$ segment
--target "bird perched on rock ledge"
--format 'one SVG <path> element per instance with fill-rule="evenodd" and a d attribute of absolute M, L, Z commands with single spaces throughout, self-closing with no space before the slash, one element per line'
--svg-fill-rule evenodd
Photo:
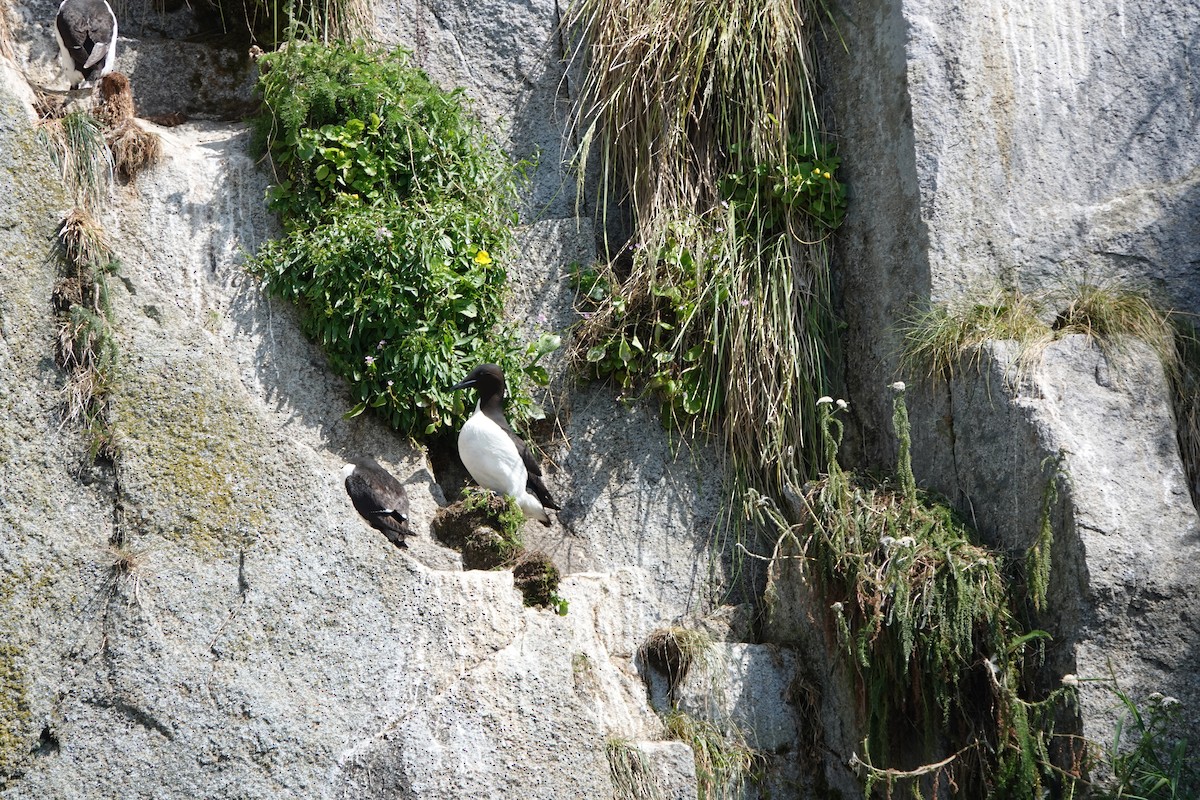
<path fill-rule="evenodd" d="M 82 83 L 95 81 L 112 71 L 115 63 L 117 35 L 117 19 L 107 0 L 63 0 L 56 15 L 55 24 L 55 34 L 60 50 L 61 63 L 72 89 L 78 88 Z"/>
<path fill-rule="evenodd" d="M 482 364 L 474 369 L 465 379 L 450 388 L 456 390 L 475 387 L 479 395 L 476 410 L 463 426 L 458 436 L 458 449 L 461 460 L 473 479 L 482 487 L 514 498 L 526 517 L 537 520 L 547 527 L 551 524 L 546 509 L 560 510 L 542 479 L 542 471 L 526 443 L 515 434 L 504 416 L 505 379 L 502 369 L 494 364 Z"/>
<path fill-rule="evenodd" d="M 368 458 L 353 458 L 343 468 L 342 473 L 347 491 L 356 510 L 371 526 L 384 534 L 387 539 L 399 548 L 408 548 L 404 538 L 414 534 L 408 524 L 408 497 L 404 486 L 375 460 Z"/>

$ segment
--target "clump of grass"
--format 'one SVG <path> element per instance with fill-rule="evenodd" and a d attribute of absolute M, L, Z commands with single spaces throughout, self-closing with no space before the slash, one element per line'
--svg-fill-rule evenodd
<path fill-rule="evenodd" d="M 644 387 L 661 397 L 665 415 L 681 426 L 722 432 L 737 476 L 771 492 L 788 483 L 799 485 L 816 464 L 815 387 L 828 385 L 835 353 L 826 235 L 840 220 L 846 195 L 836 178 L 837 160 L 818 133 L 809 42 L 824 5 L 806 0 L 745 0 L 716 4 L 674 0 L 582 0 L 571 7 L 566 27 L 576 34 L 573 55 L 585 70 L 577 117 L 580 164 L 594 157 L 603 173 L 598 208 L 627 199 L 635 225 L 631 241 L 610 246 L 610 260 L 595 269 L 605 292 L 587 293 L 590 317 L 581 328 L 576 356 L 580 368 L 629 388 Z"/>
<path fill-rule="evenodd" d="M 977 368 L 984 343 L 996 340 L 1013 340 L 1019 346 L 1013 380 L 1027 374 L 1050 342 L 1067 335 L 1078 334 L 1089 336 L 1109 358 L 1122 351 L 1132 339 L 1145 343 L 1158 356 L 1170 385 L 1181 453 L 1189 479 L 1194 504 L 1200 505 L 1200 337 L 1192 317 L 1165 309 L 1147 292 L 1127 285 L 1080 283 L 1033 297 L 1014 290 L 995 290 L 978 297 L 937 307 L 916 315 L 904 323 L 905 342 L 900 365 L 904 374 L 922 374 L 935 380 L 949 380 L 962 368 Z M 1042 322 L 1049 309 L 1058 309 L 1052 325 Z"/>
<path fill-rule="evenodd" d="M 1013 340 L 1019 343 L 1023 354 L 1036 355 L 1039 343 L 1048 341 L 1049 327 L 1038 318 L 1043 310 L 1039 302 L 1025 294 L 1010 290 L 994 290 L 981 296 L 933 308 L 904 321 L 905 345 L 901 367 L 905 374 L 924 374 L 933 379 L 950 380 L 961 366 L 977 367 L 983 344 L 995 340 Z"/>
<path fill-rule="evenodd" d="M 68 375 L 64 401 L 64 417 L 67 422 L 82 422 L 92 438 L 93 455 L 109 455 L 114 438 L 108 430 L 109 404 L 114 386 L 118 353 L 113 328 L 113 311 L 108 294 L 107 277 L 116 272 L 118 265 L 98 225 L 86 211 L 76 208 L 61 223 L 58 233 L 65 271 L 55 287 L 52 297 L 59 321 L 56 360 Z"/>
<path fill-rule="evenodd" d="M 606 744 L 606 754 L 610 769 L 610 776 L 614 787 L 613 800 L 661 800 L 665 796 L 645 754 L 636 744 L 620 738 L 612 738 Z"/>
<path fill-rule="evenodd" d="M 120 180 L 126 183 L 133 181 L 141 172 L 157 163 L 161 159 L 162 151 L 160 138 L 155 134 L 144 129 L 133 120 L 128 120 L 109 130 L 106 139 L 112 151 L 115 173 Z"/>
<path fill-rule="evenodd" d="M 744 784 L 748 781 L 759 781 L 765 764 L 763 756 L 748 745 L 735 727 L 728 732 L 723 731 L 712 722 L 694 717 L 677 709 L 668 714 L 664 720 L 668 735 L 689 745 L 693 752 L 696 769 L 698 796 L 701 800 L 721 800 L 745 797 Z"/>
<path fill-rule="evenodd" d="M 1200 792 L 1200 771 L 1192 743 L 1186 735 L 1180 735 L 1179 720 L 1183 706 L 1178 699 L 1152 691 L 1140 705 L 1128 692 L 1122 690 L 1114 676 L 1099 682 L 1113 692 L 1124 713 L 1114 729 L 1113 740 L 1100 752 L 1099 764 L 1111 774 L 1096 789 L 1096 796 L 1105 800 L 1180 800 L 1197 797 Z"/>
<path fill-rule="evenodd" d="M 108 190 L 113 174 L 112 156 L 106 144 L 103 130 L 98 120 L 87 110 L 74 110 L 61 117 L 42 121 L 38 130 L 38 137 L 47 147 L 66 187 L 78 206 L 85 209 L 98 208 Z"/>
<path fill-rule="evenodd" d="M 251 39 L 269 48 L 290 43 L 301 36 L 325 43 L 354 41 L 368 35 L 372 21 L 370 5 L 362 0 L 303 0 L 282 4 L 275 0 L 204 0 L 201 6 L 215 12 L 225 33 L 248 33 Z"/>
<path fill-rule="evenodd" d="M 561 616 L 566 616 L 568 609 L 568 601 L 561 597 L 557 592 L 561 579 L 561 574 L 558 568 L 548 556 L 539 552 L 525 552 L 518 557 L 512 568 L 515 586 L 522 594 L 526 606 L 552 609 Z"/>
<path fill-rule="evenodd" d="M 712 646 L 712 642 L 708 635 L 701 631 L 678 627 L 656 629 L 647 638 L 638 651 L 639 656 L 644 663 L 666 676 L 668 683 L 668 692 L 674 702 L 674 693 L 695 663 L 703 661 Z"/>
<path fill-rule="evenodd" d="M 842 425 L 833 402 L 822 403 L 822 432 L 829 465 L 826 476 L 810 484 L 801 496 L 806 515 L 794 528 L 765 500 L 751 504 L 764 523 L 777 525 L 783 534 L 777 552 L 786 557 L 801 555 L 830 604 L 829 621 L 858 678 L 868 734 L 859 763 L 866 771 L 868 788 L 882 782 L 890 794 L 894 783 L 932 791 L 935 784 L 954 785 L 968 796 L 1038 797 L 1050 768 L 1049 742 L 1053 734 L 1053 719 L 1069 691 L 1063 688 L 1033 700 L 1026 695 L 1022 672 L 1026 660 L 1039 654 L 1043 631 L 1021 632 L 1015 618 L 1022 605 L 1010 594 L 1005 575 L 1012 565 L 983 546 L 952 509 L 920 492 L 911 478 L 908 423 L 901 384 L 897 384 L 894 419 L 900 441 L 897 482 L 865 480 L 843 470 L 838 461 Z M 919 769 L 899 769 L 900 764 L 950 751 L 951 757 Z"/>

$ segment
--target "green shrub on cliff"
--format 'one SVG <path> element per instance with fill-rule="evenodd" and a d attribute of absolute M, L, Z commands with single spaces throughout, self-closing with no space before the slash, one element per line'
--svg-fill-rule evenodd
<path fill-rule="evenodd" d="M 555 345 L 548 339 L 523 349 L 511 328 L 500 323 L 508 283 L 502 255 L 511 242 L 522 165 L 513 165 L 484 133 L 461 91 L 444 92 L 409 63 L 406 51 L 377 52 L 362 45 L 329 45 L 292 41 L 286 48 L 262 58 L 263 113 L 255 122 L 256 141 L 271 157 L 278 178 L 269 195 L 271 207 L 281 215 L 285 236 L 264 245 L 252 265 L 271 293 L 297 303 L 305 330 L 323 347 L 334 370 L 348 380 L 357 403 L 352 414 L 374 407 L 397 429 L 409 435 L 429 435 L 456 423 L 463 411 L 462 395 L 447 390 L 481 361 L 503 366 L 514 396 L 508 407 L 520 419 L 532 406 L 522 386 L 525 377 L 544 382 L 547 376 L 536 360 Z"/>

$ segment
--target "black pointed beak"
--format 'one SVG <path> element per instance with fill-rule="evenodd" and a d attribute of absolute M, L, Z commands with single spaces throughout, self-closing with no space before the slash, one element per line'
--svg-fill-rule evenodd
<path fill-rule="evenodd" d="M 472 378 L 468 378 L 450 387 L 450 390 L 459 390 L 472 387 L 476 384 L 476 379 Z"/>

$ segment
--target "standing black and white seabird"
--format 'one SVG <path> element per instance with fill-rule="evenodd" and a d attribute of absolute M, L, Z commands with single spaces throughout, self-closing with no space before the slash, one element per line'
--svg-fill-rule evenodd
<path fill-rule="evenodd" d="M 115 63 L 117 34 L 117 19 L 107 0 L 63 0 L 56 15 L 55 24 L 55 33 L 59 46 L 62 65 L 73 90 L 83 83 L 95 81 L 112 71 Z"/>
<path fill-rule="evenodd" d="M 505 381 L 502 369 L 494 364 L 482 364 L 474 369 L 465 379 L 450 389 L 457 390 L 473 387 L 478 390 L 479 397 L 475 411 L 463 426 L 457 439 L 460 458 L 473 479 L 482 487 L 514 498 L 526 517 L 536 519 L 547 527 L 551 524 L 546 509 L 559 510 L 542 479 L 542 470 L 525 442 L 517 436 L 508 423 L 504 414 Z"/>
<path fill-rule="evenodd" d="M 354 458 L 343 467 L 342 473 L 347 491 L 356 510 L 371 526 L 384 534 L 387 539 L 400 548 L 407 548 L 405 537 L 414 535 L 408 524 L 408 513 L 409 502 L 405 488 L 397 479 L 372 458 Z"/>

